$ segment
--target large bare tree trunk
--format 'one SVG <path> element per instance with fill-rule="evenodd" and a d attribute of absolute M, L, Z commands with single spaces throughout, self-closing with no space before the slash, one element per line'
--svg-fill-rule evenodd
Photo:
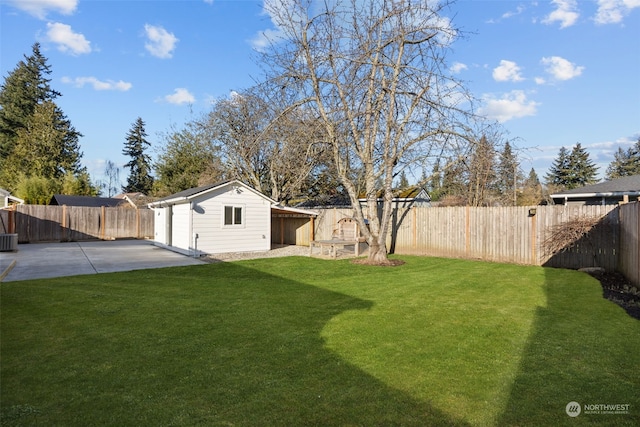
<path fill-rule="evenodd" d="M 460 107 L 468 97 L 462 85 L 447 74 L 446 53 L 459 32 L 443 14 L 448 2 L 418 2 L 398 0 L 338 0 L 320 3 L 309 0 L 267 1 L 264 8 L 277 28 L 278 37 L 264 56 L 264 63 L 274 69 L 273 80 L 293 90 L 324 126 L 338 175 L 349 195 L 359 225 L 370 247 L 369 262 L 379 264 L 388 264 L 386 245 L 393 205 L 393 179 L 408 165 L 435 160 L 457 146 L 462 140 L 462 122 L 470 116 Z M 359 200 L 364 197 L 368 202 L 365 210 Z"/>

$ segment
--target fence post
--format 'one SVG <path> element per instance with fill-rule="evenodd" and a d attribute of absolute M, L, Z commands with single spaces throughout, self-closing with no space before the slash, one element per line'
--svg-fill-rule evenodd
<path fill-rule="evenodd" d="M 9 234 L 15 234 L 15 215 L 16 209 L 14 206 L 14 208 L 8 211 L 8 230 L 7 230 Z"/>
<path fill-rule="evenodd" d="M 465 213 L 465 252 L 468 257 L 470 253 L 470 243 L 471 238 L 470 233 L 470 206 L 466 206 Z"/>
<path fill-rule="evenodd" d="M 537 239 L 537 221 L 536 219 L 537 215 L 535 214 L 531 216 L 531 223 L 532 221 L 531 228 L 531 264 L 533 265 L 537 265 L 537 256 L 536 252 L 537 244 L 536 237 Z"/>
<path fill-rule="evenodd" d="M 106 210 L 105 206 L 101 206 L 100 226 L 101 226 L 100 232 L 100 236 L 101 240 L 105 240 L 105 230 L 106 214 Z"/>

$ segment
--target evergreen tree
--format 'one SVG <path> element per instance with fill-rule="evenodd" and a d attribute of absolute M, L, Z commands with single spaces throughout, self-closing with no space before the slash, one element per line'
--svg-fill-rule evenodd
<path fill-rule="evenodd" d="M 597 182 L 597 167 L 589 157 L 589 153 L 582 147 L 580 143 L 577 143 L 573 148 L 569 158 L 569 163 L 570 177 L 566 184 L 567 189 L 577 188 Z"/>
<path fill-rule="evenodd" d="M 482 136 L 475 146 L 469 164 L 469 175 L 467 199 L 467 203 L 472 206 L 485 206 L 491 203 L 491 200 L 495 194 L 497 181 L 496 166 L 496 152 L 494 147 L 486 137 Z"/>
<path fill-rule="evenodd" d="M 614 160 L 608 165 L 606 173 L 606 178 L 610 180 L 611 179 L 640 174 L 640 137 L 635 144 L 626 151 L 619 147 L 617 152 L 614 155 Z"/>
<path fill-rule="evenodd" d="M 33 47 L 33 53 L 23 61 L 6 77 L 0 93 L 0 186 L 13 190 L 17 188 L 18 183 L 28 177 L 40 177 L 61 186 L 65 176 L 70 173 L 80 180 L 85 180 L 86 170 L 79 162 L 82 156 L 79 145 L 79 139 L 82 135 L 73 126 L 53 100 L 62 95 L 50 87 L 50 80 L 47 76 L 51 73 L 51 68 L 40 51 L 40 46 L 37 42 Z"/>
<path fill-rule="evenodd" d="M 523 184 L 522 191 L 519 195 L 518 200 L 518 205 L 522 206 L 526 206 L 537 205 L 541 203 L 543 199 L 542 185 L 541 184 L 537 174 L 533 168 L 532 168 L 529 173 L 528 177 L 524 180 Z"/>
<path fill-rule="evenodd" d="M 405 189 L 409 187 L 409 183 L 404 170 L 403 169 L 400 175 L 399 180 L 397 187 L 397 188 L 401 190 Z"/>
<path fill-rule="evenodd" d="M 151 146 L 146 137 L 145 124 L 139 116 L 127 134 L 126 141 L 124 145 L 123 154 L 132 158 L 124 166 L 130 169 L 129 175 L 127 179 L 127 184 L 123 189 L 124 192 L 140 192 L 146 194 L 151 192 L 153 185 L 153 179 L 151 175 L 150 158 L 144 151 Z"/>
<path fill-rule="evenodd" d="M 154 186 L 156 194 L 163 195 L 175 193 L 190 188 L 219 181 L 224 175 L 223 166 L 219 156 L 219 150 L 213 143 L 213 139 L 208 132 L 207 127 L 199 126 L 197 122 L 192 121 L 187 123 L 183 129 L 178 130 L 174 129 L 170 132 L 163 135 L 164 143 L 160 153 L 154 165 L 157 179 Z"/>
<path fill-rule="evenodd" d="M 545 180 L 548 185 L 559 187 L 565 187 L 570 175 L 569 166 L 569 152 L 565 147 L 561 147 L 559 151 L 558 156 L 553 162 L 548 173 L 545 176 Z"/>
<path fill-rule="evenodd" d="M 504 205 L 517 205 L 517 189 L 519 186 L 521 179 L 521 175 L 519 171 L 519 162 L 508 141 L 507 140 L 499 158 L 497 178 L 498 182 L 497 183 L 499 193 Z"/>
<path fill-rule="evenodd" d="M 548 174 L 545 176 L 547 184 L 558 188 L 571 189 L 577 188 L 597 182 L 597 167 L 589 157 L 588 153 L 579 142 L 573 148 L 570 154 L 565 147 L 561 148 L 558 156 L 552 165 Z"/>
<path fill-rule="evenodd" d="M 52 89 L 48 83 L 52 80 L 46 77 L 51 74 L 51 67 L 47 63 L 47 58 L 41 54 L 39 43 L 35 43 L 32 48 L 32 55 L 19 62 L 15 69 L 7 76 L 0 90 L 0 139 L 0 159 L 6 158 L 12 151 L 16 140 L 18 131 L 26 127 L 38 104 L 53 100 L 61 94 Z"/>

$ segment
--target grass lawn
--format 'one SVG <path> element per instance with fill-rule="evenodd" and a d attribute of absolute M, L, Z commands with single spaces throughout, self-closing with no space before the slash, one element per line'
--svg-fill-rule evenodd
<path fill-rule="evenodd" d="M 392 268 L 355 265 L 346 260 L 335 261 L 293 257 L 0 284 L 1 322 L 1 425 L 223 426 L 442 425 L 456 426 L 640 425 L 640 323 L 614 304 L 602 298 L 602 288 L 593 277 L 574 271 L 446 259 L 402 256 L 407 264 Z M 628 405 L 626 414 L 587 414 L 585 408 L 612 404 Z M 564 410 L 571 400 L 582 404 L 583 413 L 572 419 Z"/>

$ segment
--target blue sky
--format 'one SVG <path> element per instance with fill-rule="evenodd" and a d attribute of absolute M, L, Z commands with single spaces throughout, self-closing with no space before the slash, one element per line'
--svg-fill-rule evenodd
<path fill-rule="evenodd" d="M 129 160 L 121 154 L 127 131 L 139 116 L 145 121 L 153 158 L 162 140 L 159 135 L 209 110 L 212 100 L 228 97 L 230 93 L 251 86 L 260 76 L 260 69 L 253 60 L 255 50 L 260 48 L 264 32 L 278 31 L 263 9 L 263 0 L 118 1 L 72 0 L 0 0 L 0 69 L 3 79 L 31 49 L 34 42 L 39 41 L 52 69 L 52 87 L 64 94 L 56 101 L 82 136 L 83 162 L 94 179 L 101 179 L 107 159 L 121 166 Z M 454 44 L 449 60 L 451 70 L 481 102 L 480 111 L 503 124 L 507 137 L 519 150 L 526 174 L 533 166 L 542 180 L 561 146 L 569 148 L 579 142 L 588 150 L 602 177 L 618 146 L 626 149 L 640 137 L 640 0 L 565 0 L 543 1 L 459 0 L 449 11 L 455 25 L 468 33 Z M 120 176 L 124 182 L 129 171 L 123 169 Z"/>

